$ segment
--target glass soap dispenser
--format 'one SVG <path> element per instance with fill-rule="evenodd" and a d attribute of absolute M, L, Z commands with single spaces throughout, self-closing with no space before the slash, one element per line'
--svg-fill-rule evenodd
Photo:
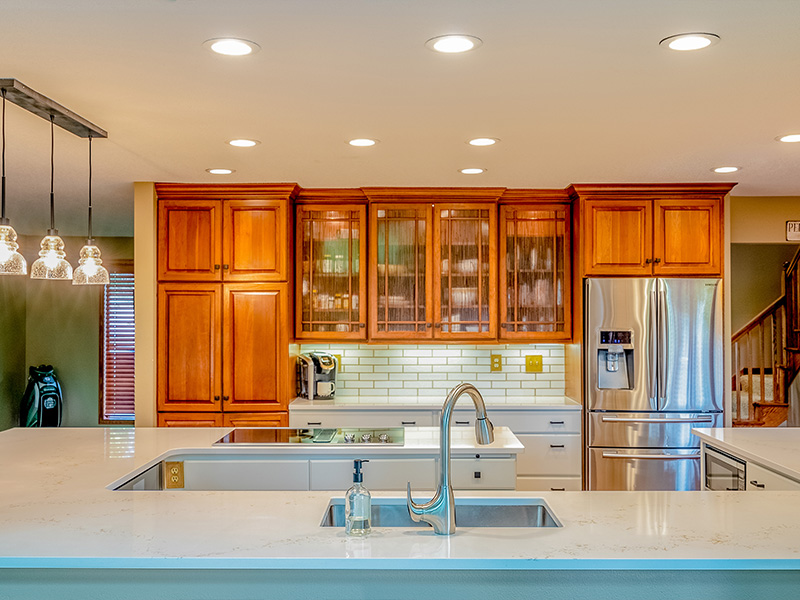
<path fill-rule="evenodd" d="M 354 464 L 353 480 L 354 484 L 346 493 L 345 498 L 345 512 L 346 522 L 345 531 L 347 535 L 358 536 L 363 536 L 369 534 L 371 529 L 371 493 L 362 485 L 363 479 L 363 475 L 361 471 L 362 465 L 369 460 L 355 459 Z"/>

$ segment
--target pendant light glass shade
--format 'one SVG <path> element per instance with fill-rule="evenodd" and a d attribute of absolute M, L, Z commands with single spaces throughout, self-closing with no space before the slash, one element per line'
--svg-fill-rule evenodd
<path fill-rule="evenodd" d="M 73 276 L 73 270 L 66 258 L 63 241 L 55 228 L 53 180 L 54 166 L 54 116 L 50 115 L 51 127 L 51 162 L 50 185 L 50 228 L 40 244 L 41 248 L 39 254 L 40 258 L 35 261 L 31 268 L 31 279 L 66 280 L 71 280 Z"/>
<path fill-rule="evenodd" d="M 98 247 L 94 245 L 94 241 L 92 237 L 92 136 L 89 134 L 89 148 L 88 212 L 88 234 L 87 241 L 80 251 L 79 265 L 75 271 L 72 285 L 104 285 L 109 283 L 110 279 L 107 269 L 102 266 L 101 252 Z"/>
<path fill-rule="evenodd" d="M 25 258 L 18 252 L 17 235 L 14 229 L 10 226 L 9 221 L 5 216 L 6 179 L 5 174 L 5 115 L 6 91 L 4 87 L 1 91 L 2 95 L 2 154 L 1 163 L 2 177 L 0 193 L 1 197 L 0 220 L 0 275 L 25 275 L 27 271 L 27 264 Z"/>
<path fill-rule="evenodd" d="M 57 235 L 47 235 L 42 240 L 39 254 L 40 258 L 33 263 L 31 270 L 31 279 L 45 279 L 68 280 L 73 278 L 73 271 L 72 267 L 66 259 L 66 254 L 64 250 L 64 241 Z"/>

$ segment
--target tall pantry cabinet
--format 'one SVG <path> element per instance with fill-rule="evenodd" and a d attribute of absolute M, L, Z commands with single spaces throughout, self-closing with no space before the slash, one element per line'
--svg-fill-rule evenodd
<path fill-rule="evenodd" d="M 287 426 L 289 400 L 292 395 L 293 367 L 289 354 L 288 331 L 290 324 L 290 204 L 298 189 L 294 184 L 217 186 L 207 185 L 157 184 L 158 208 L 158 326 L 157 405 L 159 426 Z"/>

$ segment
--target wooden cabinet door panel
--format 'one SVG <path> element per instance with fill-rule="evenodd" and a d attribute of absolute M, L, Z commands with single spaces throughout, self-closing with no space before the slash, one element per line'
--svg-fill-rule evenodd
<path fill-rule="evenodd" d="M 166 281 L 217 281 L 221 279 L 222 247 L 222 213 L 220 200 L 165 200 L 158 203 L 158 279 Z"/>
<path fill-rule="evenodd" d="M 497 337 L 497 250 L 496 203 L 476 203 L 472 204 L 436 204 L 434 208 L 434 228 L 433 245 L 434 267 L 434 337 L 441 339 L 491 339 Z"/>
<path fill-rule="evenodd" d="M 274 413 L 223 413 L 223 425 L 231 427 L 288 427 L 288 412 L 278 412 Z M 276 442 L 284 441 L 281 437 L 283 432 L 276 432 L 273 441 Z M 285 440 L 288 444 L 288 434 Z"/>
<path fill-rule="evenodd" d="M 157 427 L 219 427 L 223 426 L 223 415 L 220 413 L 158 413 Z"/>
<path fill-rule="evenodd" d="M 221 408 L 221 394 L 219 374 L 221 354 L 221 344 L 218 318 L 221 308 L 221 292 L 219 284 L 161 284 L 158 290 L 158 409 L 164 411 L 215 411 Z"/>
<path fill-rule="evenodd" d="M 433 337 L 432 278 L 432 207 L 428 204 L 415 204 L 375 203 L 370 208 L 370 269 L 369 273 L 370 303 L 370 337 L 377 339 L 429 339 Z"/>
<path fill-rule="evenodd" d="M 721 271 L 720 243 L 721 235 L 721 224 L 720 203 L 715 200 L 654 200 L 654 261 L 653 272 L 657 275 L 719 275 Z"/>
<path fill-rule="evenodd" d="M 225 353 L 223 367 L 223 404 L 226 411 L 259 411 L 286 410 L 287 393 L 286 386 L 288 343 L 287 284 L 226 284 L 224 288 L 223 331 Z"/>
<path fill-rule="evenodd" d="M 228 281 L 286 281 L 288 273 L 287 266 L 288 244 L 287 215 L 286 202 L 281 200 L 225 200 L 224 205 L 224 247 L 223 280 Z"/>
<path fill-rule="evenodd" d="M 585 271 L 587 275 L 649 275 L 652 270 L 650 262 L 652 257 L 652 214 L 651 201 L 647 200 L 638 201 L 634 200 L 617 201 L 611 200 L 586 200 L 584 209 L 585 245 Z"/>

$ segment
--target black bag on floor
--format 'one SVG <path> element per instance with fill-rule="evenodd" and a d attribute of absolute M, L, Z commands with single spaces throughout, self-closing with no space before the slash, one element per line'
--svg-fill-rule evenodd
<path fill-rule="evenodd" d="M 57 427 L 61 426 L 63 400 L 61 386 L 54 372 L 54 368 L 50 365 L 41 365 L 37 367 L 30 366 L 28 384 L 22 399 L 20 407 L 20 427 Z"/>

